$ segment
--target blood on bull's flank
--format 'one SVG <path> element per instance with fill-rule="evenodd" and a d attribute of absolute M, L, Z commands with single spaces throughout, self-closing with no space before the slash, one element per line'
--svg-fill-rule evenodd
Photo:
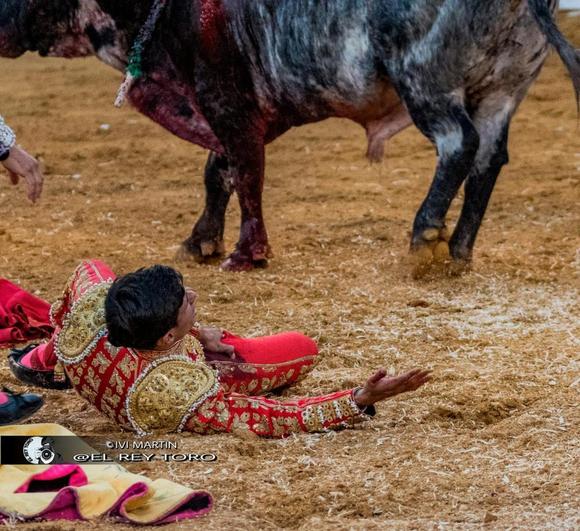
<path fill-rule="evenodd" d="M 221 263 L 224 269 L 238 271 L 266 266 L 272 255 L 262 209 L 265 168 L 265 145 L 295 126 L 334 117 L 349 118 L 364 127 L 368 138 L 368 156 L 375 160 L 382 155 L 384 142 L 413 123 L 437 148 L 438 162 L 430 188 L 415 217 L 410 245 L 419 273 L 437 261 L 459 271 L 471 262 L 476 238 L 501 169 L 509 161 L 507 144 L 511 120 L 538 74 L 552 44 L 570 72 L 576 92 L 580 91 L 580 64 L 577 53 L 559 30 L 553 18 L 557 0 L 415 0 L 411 1 L 281 0 L 275 3 L 177 0 L 163 5 L 150 35 L 135 57 L 140 75 L 128 87 L 127 98 L 137 109 L 179 137 L 210 150 L 205 171 L 206 203 L 202 214 L 181 249 L 181 256 L 192 256 L 202 262 L 225 254 L 224 238 L 225 214 L 231 194 L 236 191 L 241 211 L 240 235 L 234 251 Z M 93 54 L 117 69 L 124 70 L 150 13 L 160 2 L 140 4 L 126 0 L 78 0 L 58 1 L 6 0 L 0 8 L 0 54 L 12 58 L 27 51 L 69 57 Z M 462 184 L 465 188 L 464 206 L 453 230 L 448 229 L 447 213 Z"/>

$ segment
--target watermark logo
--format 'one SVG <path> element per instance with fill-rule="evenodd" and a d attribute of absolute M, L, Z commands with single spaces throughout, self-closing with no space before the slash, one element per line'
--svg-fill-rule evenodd
<path fill-rule="evenodd" d="M 23 446 L 23 454 L 25 459 L 31 464 L 42 464 L 46 465 L 51 464 L 56 461 L 60 456 L 54 450 L 53 446 L 54 442 L 50 437 L 31 437 L 27 440 L 25 442 Z"/>
<path fill-rule="evenodd" d="M 92 437 L 82 438 L 74 436 L 39 436 L 0 436 L 0 465 L 42 465 L 65 464 L 142 463 L 148 462 L 183 463 L 216 463 L 219 457 L 213 452 L 202 451 L 190 445 L 180 450 L 178 441 L 147 439 L 134 439 L 130 437 L 118 440 L 112 440 L 107 437 Z"/>

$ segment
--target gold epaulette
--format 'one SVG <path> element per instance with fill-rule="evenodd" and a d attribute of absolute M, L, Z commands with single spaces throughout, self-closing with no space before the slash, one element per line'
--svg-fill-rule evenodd
<path fill-rule="evenodd" d="M 105 282 L 96 285 L 90 289 L 78 300 L 72 306 L 66 318 L 56 340 L 56 351 L 58 359 L 65 364 L 78 363 L 90 354 L 100 339 L 107 333 L 105 315 L 105 299 L 110 286 L 110 282 Z"/>
<path fill-rule="evenodd" d="M 190 358 L 183 356 L 168 356 L 150 364 L 137 379 L 127 394 L 126 408 L 129 420 L 137 433 L 141 436 L 153 431 L 160 430 L 167 432 L 181 431 L 191 415 L 203 402 L 217 393 L 219 389 L 219 383 L 215 372 L 205 364 L 193 362 Z"/>

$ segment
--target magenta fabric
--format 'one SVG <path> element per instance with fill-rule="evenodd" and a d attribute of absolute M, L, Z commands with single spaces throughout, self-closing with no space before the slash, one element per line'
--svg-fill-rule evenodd
<path fill-rule="evenodd" d="M 45 491 L 53 489 L 48 488 L 42 489 L 38 487 L 40 483 L 45 482 L 47 487 L 58 480 L 62 481 L 66 480 L 66 486 L 79 487 L 87 484 L 88 481 L 85 473 L 79 465 L 54 465 L 46 470 L 32 476 L 14 492 L 21 493 L 30 492 L 30 487 L 33 482 L 37 488 L 33 489 L 37 492 L 40 490 Z"/>
<path fill-rule="evenodd" d="M 68 487 L 61 490 L 47 508 L 30 520 L 67 520 L 71 521 L 82 520 L 78 508 L 79 501 L 78 496 L 75 490 L 69 487 Z"/>
<path fill-rule="evenodd" d="M 49 318 L 50 304 L 43 300 L 29 293 L 5 279 L 0 278 L 0 348 L 6 348 L 18 343 L 36 339 L 50 337 L 53 331 Z"/>

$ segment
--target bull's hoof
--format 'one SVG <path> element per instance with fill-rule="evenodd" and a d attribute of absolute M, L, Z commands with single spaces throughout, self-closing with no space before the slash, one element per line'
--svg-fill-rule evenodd
<path fill-rule="evenodd" d="M 269 266 L 267 258 L 255 260 L 236 251 L 233 253 L 221 264 L 220 268 L 225 271 L 232 272 L 246 272 L 255 269 L 263 269 Z"/>
<path fill-rule="evenodd" d="M 419 237 L 414 240 L 411 246 L 411 251 L 412 273 L 414 278 L 421 278 L 428 272 L 435 268 L 440 269 L 444 269 L 452 263 L 449 245 L 450 236 L 447 227 L 440 228 L 442 229 L 432 228 L 424 230 Z"/>
<path fill-rule="evenodd" d="M 256 263 L 267 262 L 267 260 L 273 257 L 273 253 L 269 244 L 260 244 L 256 243 L 251 246 L 251 251 L 252 261 Z"/>
<path fill-rule="evenodd" d="M 456 238 L 452 238 L 450 242 L 450 247 L 452 259 L 448 267 L 448 274 L 451 276 L 457 276 L 471 271 L 472 267 L 472 260 L 473 252 L 472 247 L 466 245 L 462 245 Z"/>
<path fill-rule="evenodd" d="M 205 263 L 222 258 L 225 254 L 225 248 L 223 240 L 215 240 L 193 241 L 189 239 L 182 244 L 176 254 L 175 260 L 180 261 L 188 261 L 192 259 L 199 263 Z"/>
<path fill-rule="evenodd" d="M 470 272 L 472 269 L 472 263 L 471 259 L 455 258 L 447 265 L 447 274 L 450 276 L 459 276 L 466 273 Z"/>

